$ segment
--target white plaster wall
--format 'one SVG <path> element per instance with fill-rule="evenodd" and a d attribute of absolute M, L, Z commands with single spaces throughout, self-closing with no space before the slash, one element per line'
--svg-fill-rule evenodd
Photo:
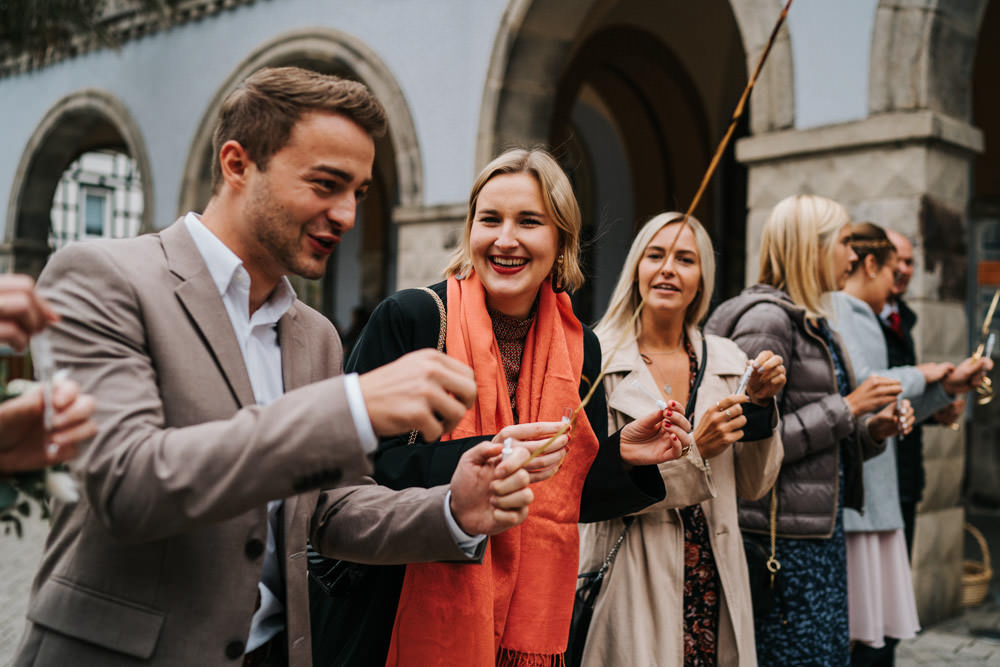
<path fill-rule="evenodd" d="M 868 78 L 871 46 L 878 0 L 799 0 L 793 3 L 787 18 L 792 49 L 795 93 L 795 127 L 801 129 L 866 118 L 868 113 Z"/>
<path fill-rule="evenodd" d="M 81 88 L 101 88 L 119 99 L 133 116 L 147 145 L 155 188 L 155 226 L 167 226 L 175 217 L 182 172 L 195 128 L 216 90 L 252 51 L 286 32 L 314 27 L 333 27 L 358 37 L 380 57 L 397 79 L 414 117 L 424 170 L 424 203 L 437 204 L 464 200 L 474 175 L 474 147 L 488 60 L 506 0 L 422 0 L 418 2 L 399 0 L 260 0 L 259 2 L 125 44 L 120 51 L 102 50 L 16 77 L 0 79 L 0 212 L 6 212 L 17 166 L 29 138 L 46 112 L 62 97 Z M 0 230 L 8 224 L 4 214 Z"/>

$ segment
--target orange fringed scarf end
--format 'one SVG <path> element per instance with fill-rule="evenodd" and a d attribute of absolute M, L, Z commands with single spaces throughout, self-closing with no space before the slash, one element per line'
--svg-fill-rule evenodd
<path fill-rule="evenodd" d="M 545 654 L 527 653 L 516 651 L 511 649 L 501 648 L 497 654 L 496 659 L 496 667 L 566 667 L 565 654 L 561 653 L 557 654 Z"/>

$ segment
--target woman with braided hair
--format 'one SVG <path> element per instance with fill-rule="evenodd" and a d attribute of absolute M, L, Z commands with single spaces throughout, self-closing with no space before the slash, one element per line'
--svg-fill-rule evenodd
<path fill-rule="evenodd" d="M 844 510 L 844 527 L 846 534 L 850 637 L 852 641 L 851 665 L 891 665 L 897 640 L 912 637 L 919 628 L 898 494 L 897 459 L 897 440 L 906 437 L 906 433 L 889 439 L 884 452 L 864 462 L 864 505 L 860 512 L 849 507 Z M 897 262 L 897 251 L 882 228 L 867 222 L 850 225 L 850 244 L 857 258 L 842 290 L 832 296 L 833 312 L 832 325 L 843 341 L 854 377 L 859 384 L 872 375 L 898 380 L 902 387 L 901 397 L 910 400 L 918 422 L 954 401 L 955 395 L 973 389 L 979 366 L 971 358 L 956 367 L 949 363 L 933 363 L 889 368 L 887 348 L 877 316 L 890 296 Z"/>

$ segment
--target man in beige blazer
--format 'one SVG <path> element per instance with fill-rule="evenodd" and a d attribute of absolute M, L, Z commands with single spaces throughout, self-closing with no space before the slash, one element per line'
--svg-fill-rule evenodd
<path fill-rule="evenodd" d="M 469 369 L 430 349 L 361 376 L 341 376 L 341 344 L 326 318 L 295 300 L 285 274 L 319 277 L 340 236 L 354 226 L 356 206 L 370 182 L 375 137 L 384 130 L 384 112 L 363 85 L 292 68 L 256 72 L 226 99 L 215 133 L 214 195 L 202 215 L 189 214 L 159 233 L 132 239 L 73 244 L 53 256 L 38 282 L 41 290 L 63 318 L 51 327 L 56 358 L 97 401 L 98 432 L 74 465 L 83 483 L 83 498 L 74 505 L 57 505 L 45 553 L 32 590 L 27 629 L 14 664 L 19 666 L 218 665 L 311 665 L 306 572 L 306 539 L 330 557 L 385 564 L 432 560 L 468 560 L 477 547 L 455 541 L 495 533 L 524 520 L 531 497 L 524 469 L 513 473 L 528 455 L 523 448 L 498 465 L 499 445 L 481 445 L 467 453 L 448 488 L 395 491 L 358 481 L 371 470 L 367 454 L 378 437 L 419 428 L 430 441 L 455 424 L 474 399 L 475 385 Z M 262 646 L 247 646 L 253 636 L 267 637 Z"/>

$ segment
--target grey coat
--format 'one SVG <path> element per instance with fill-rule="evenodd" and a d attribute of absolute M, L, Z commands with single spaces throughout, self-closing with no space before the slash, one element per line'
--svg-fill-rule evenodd
<path fill-rule="evenodd" d="M 853 372 L 858 383 L 873 375 L 897 379 L 902 384 L 904 397 L 911 400 L 918 422 L 954 400 L 937 382 L 926 386 L 923 374 L 914 366 L 888 368 L 888 353 L 881 327 L 876 316 L 867 303 L 844 292 L 832 294 L 833 314 L 831 324 L 840 335 L 851 362 Z M 863 514 L 848 508 L 844 516 L 845 531 L 852 532 L 885 531 L 903 529 L 903 522 L 899 502 L 895 438 L 887 440 L 886 451 L 864 462 L 864 503 Z"/>
<path fill-rule="evenodd" d="M 752 358 L 765 349 L 783 357 L 788 381 L 779 399 L 784 457 L 778 483 L 778 534 L 783 537 L 802 538 L 829 538 L 832 534 L 837 511 L 840 441 L 847 439 L 850 444 L 845 450 L 845 505 L 859 509 L 863 506 L 862 460 L 882 451 L 885 444 L 873 441 L 865 428 L 867 417 L 855 418 L 838 390 L 831 357 L 823 339 L 806 325 L 806 311 L 791 300 L 785 292 L 758 283 L 718 307 L 705 326 L 705 332 L 730 338 Z M 740 500 L 740 526 L 752 532 L 767 532 L 769 525 L 769 496 L 757 501 Z"/>

